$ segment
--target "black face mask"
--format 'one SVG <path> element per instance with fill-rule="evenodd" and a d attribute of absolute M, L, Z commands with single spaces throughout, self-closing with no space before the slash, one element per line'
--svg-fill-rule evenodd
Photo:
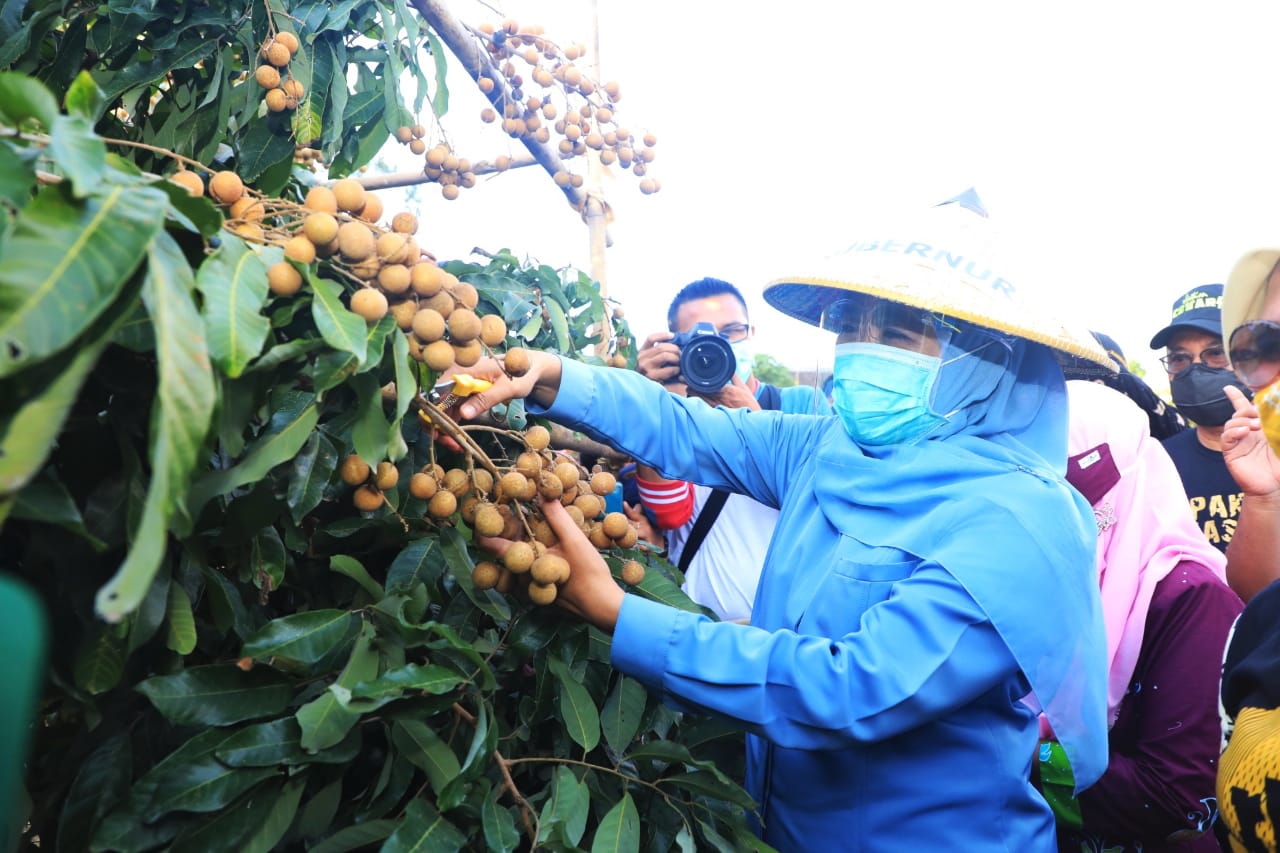
<path fill-rule="evenodd" d="M 1198 425 L 1211 426 L 1221 426 L 1234 415 L 1234 406 L 1223 390 L 1224 386 L 1230 385 L 1238 389 L 1248 398 L 1252 396 L 1248 388 L 1240 383 L 1232 370 L 1225 368 L 1211 368 L 1197 361 L 1176 375 L 1171 382 L 1171 392 L 1174 404 L 1182 414 Z"/>

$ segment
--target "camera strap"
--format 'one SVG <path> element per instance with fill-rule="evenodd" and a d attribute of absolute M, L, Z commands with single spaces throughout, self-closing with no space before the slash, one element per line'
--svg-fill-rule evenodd
<path fill-rule="evenodd" d="M 698 517 L 681 553 L 678 567 L 682 573 L 686 571 L 691 562 L 721 511 L 729 495 L 727 491 L 713 489 Z M 766 383 L 760 383 L 758 397 L 762 410 L 781 410 L 781 392 L 776 386 Z"/>

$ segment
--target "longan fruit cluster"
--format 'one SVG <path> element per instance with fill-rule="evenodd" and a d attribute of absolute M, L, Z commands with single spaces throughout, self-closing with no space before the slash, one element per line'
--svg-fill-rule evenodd
<path fill-rule="evenodd" d="M 501 122 L 501 129 L 513 138 L 526 138 L 546 145 L 556 136 L 556 149 L 564 160 L 585 156 L 591 150 L 597 151 L 601 164 L 628 169 L 640 179 L 640 190 L 647 195 L 660 190 L 660 183 L 647 172 L 656 156 L 657 137 L 652 133 L 636 134 L 617 121 L 617 104 L 621 96 L 617 82 L 598 83 L 575 62 L 585 55 L 586 47 L 572 43 L 562 49 L 546 37 L 541 26 L 522 27 L 510 17 L 499 24 L 485 23 L 478 28 L 478 35 L 494 64 L 476 80 L 480 89 L 493 100 L 499 74 L 504 85 L 500 90 L 506 97 L 494 107 L 483 108 L 480 118 L 486 122 Z M 583 176 L 567 168 L 552 176 L 559 186 L 581 187 Z"/>
<path fill-rule="evenodd" d="M 385 493 L 395 488 L 399 480 L 399 471 L 393 463 L 385 460 L 378 463 L 376 467 L 371 466 L 357 454 L 349 454 L 339 466 L 339 476 L 343 482 L 354 489 L 352 499 L 354 505 L 360 512 L 374 512 L 386 502 Z"/>
<path fill-rule="evenodd" d="M 476 185 L 477 178 L 470 160 L 458 156 L 445 141 L 429 147 L 425 140 L 426 129 L 421 123 L 411 127 L 405 126 L 398 128 L 395 135 L 397 140 L 407 145 L 413 154 L 423 156 L 425 164 L 423 172 L 428 181 L 439 184 L 443 198 L 451 201 L 458 198 L 462 189 L 470 189 Z"/>
<path fill-rule="evenodd" d="M 280 31 L 265 41 L 258 52 L 261 62 L 254 73 L 255 80 L 264 91 L 263 97 L 268 110 L 277 113 L 296 110 L 305 94 L 305 88 L 301 82 L 292 77 L 288 68 L 291 58 L 297 54 L 301 43 L 292 32 Z"/>

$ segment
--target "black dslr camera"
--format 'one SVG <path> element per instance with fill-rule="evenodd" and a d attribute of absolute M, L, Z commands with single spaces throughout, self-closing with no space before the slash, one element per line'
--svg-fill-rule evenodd
<path fill-rule="evenodd" d="M 681 376 L 690 390 L 706 394 L 718 392 L 731 382 L 736 370 L 736 356 L 729 341 L 717 332 L 712 323 L 700 322 L 687 332 L 677 334 L 669 341 L 681 349 L 679 363 Z"/>

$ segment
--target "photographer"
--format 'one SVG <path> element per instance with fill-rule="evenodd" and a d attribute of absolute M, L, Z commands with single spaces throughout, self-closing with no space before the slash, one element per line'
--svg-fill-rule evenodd
<path fill-rule="evenodd" d="M 668 312 L 669 331 L 651 334 L 638 355 L 638 372 L 681 396 L 698 396 L 712 404 L 733 408 L 781 410 L 792 414 L 831 413 L 826 397 L 807 386 L 780 388 L 758 381 L 752 374 L 753 356 L 748 346 L 754 333 L 743 296 L 732 284 L 715 278 L 703 278 L 685 286 L 673 299 Z M 666 535 L 669 557 L 685 574 L 685 591 L 691 598 L 726 620 L 749 619 L 762 563 L 779 513 L 749 497 L 665 478 L 655 469 L 641 465 L 636 470 L 641 499 Z M 691 334 L 700 325 L 727 341 L 735 357 L 736 370 L 729 383 L 709 394 L 690 390 L 681 373 L 681 347 L 671 341 L 683 338 L 698 343 L 698 334 Z"/>

